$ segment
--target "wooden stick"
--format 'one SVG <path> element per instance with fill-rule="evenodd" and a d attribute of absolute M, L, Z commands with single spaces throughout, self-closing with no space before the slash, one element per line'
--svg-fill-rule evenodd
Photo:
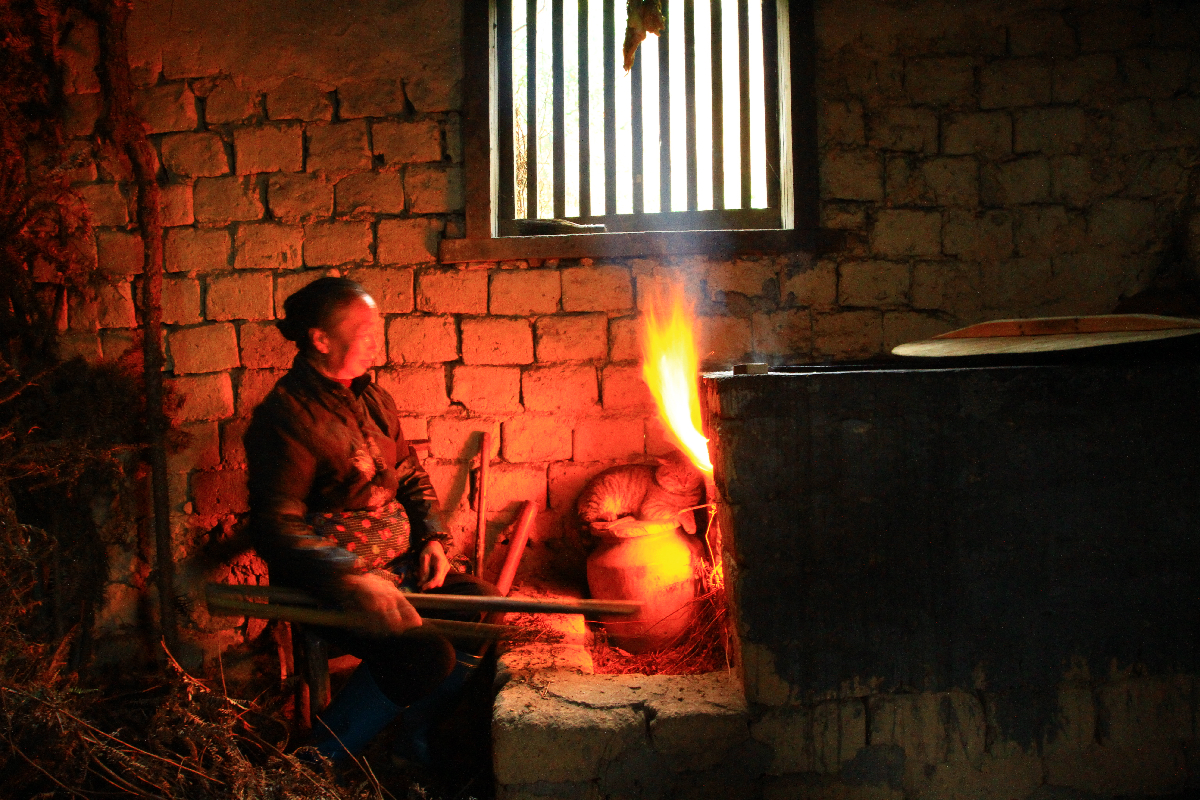
<path fill-rule="evenodd" d="M 642 607 L 638 602 L 564 598 L 544 599 L 442 594 L 406 593 L 405 597 L 417 609 L 482 612 L 486 611 L 540 613 L 592 613 L 626 615 L 637 613 Z M 319 602 L 306 592 L 286 587 L 216 584 L 211 583 L 206 587 L 209 603 L 242 597 L 262 599 L 301 606 L 316 606 Z M 314 608 L 325 613 L 346 613 Z"/>
<path fill-rule="evenodd" d="M 501 596 L 507 596 L 511 588 L 525 548 L 536 512 L 536 504 L 531 501 L 525 501 L 520 512 L 502 569 L 496 583 L 496 587 Z"/>
<path fill-rule="evenodd" d="M 215 615 L 242 616 L 270 619 L 277 619 L 299 623 L 353 629 L 363 629 L 358 616 L 345 611 L 270 603 L 260 603 L 210 595 L 208 599 L 209 612 Z M 513 626 L 435 619 L 424 619 L 421 628 L 449 636 L 468 636 L 478 638 L 502 638 L 515 635 L 519 629 Z"/>
<path fill-rule="evenodd" d="M 491 437 L 490 432 L 484 431 L 482 437 L 477 497 L 478 512 L 475 563 L 475 573 L 477 577 L 482 577 L 484 564 L 486 543 L 486 511 L 488 468 L 489 469 Z"/>

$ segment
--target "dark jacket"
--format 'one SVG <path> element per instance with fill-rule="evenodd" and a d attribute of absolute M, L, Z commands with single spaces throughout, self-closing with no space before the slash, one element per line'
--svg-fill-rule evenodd
<path fill-rule="evenodd" d="M 320 374 L 303 356 L 297 356 L 291 368 L 256 409 L 244 438 L 248 464 L 251 534 L 258 553 L 268 562 L 271 582 L 307 588 L 334 600 L 341 595 L 341 576 L 357 572 L 354 555 L 315 533 L 305 518 L 306 514 L 369 509 L 396 498 L 404 507 L 412 525 L 410 552 L 417 552 L 431 539 L 449 541 L 437 516 L 437 499 L 430 480 L 402 433 L 394 399 L 365 374 L 347 387 Z M 362 454 L 367 447 L 376 455 L 374 475 L 363 474 Z"/>

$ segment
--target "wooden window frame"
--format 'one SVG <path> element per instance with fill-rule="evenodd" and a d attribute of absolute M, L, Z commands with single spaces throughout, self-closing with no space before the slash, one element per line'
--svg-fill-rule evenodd
<path fill-rule="evenodd" d="M 790 252 L 816 252 L 836 248 L 836 233 L 819 228 L 819 197 L 816 122 L 814 0 L 778 0 L 780 31 L 786 23 L 787 36 L 779 36 L 779 63 L 791 65 L 789 70 L 779 69 L 780 113 L 790 115 L 790 124 L 781 124 L 781 174 L 784 190 L 781 197 L 783 227 L 776 229 L 664 231 L 525 236 L 499 236 L 496 215 L 500 168 L 498 161 L 496 7 L 494 0 L 466 0 L 464 11 L 464 106 L 463 110 L 465 217 L 465 237 L 441 240 L 438 259 L 443 263 L 617 257 L 660 257 L 676 255 L 707 254 L 715 257 Z"/>

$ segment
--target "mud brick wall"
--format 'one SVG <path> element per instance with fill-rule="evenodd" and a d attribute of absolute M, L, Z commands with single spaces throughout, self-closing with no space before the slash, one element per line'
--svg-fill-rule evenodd
<path fill-rule="evenodd" d="M 438 241 L 463 233 L 462 54 L 462 4 L 415 0 L 399 8 L 379 0 L 331 9 L 149 0 L 134 9 L 130 37 L 140 101 L 161 165 L 165 226 L 164 314 L 170 383 L 183 399 L 177 422 L 193 436 L 190 449 L 172 458 L 172 509 L 181 561 L 202 535 L 246 510 L 241 433 L 252 408 L 289 364 L 293 353 L 272 327 L 285 296 L 316 276 L 338 273 L 360 280 L 374 293 L 386 321 L 378 379 L 396 393 L 410 437 L 431 439 L 430 468 L 464 547 L 473 528 L 471 462 L 480 430 L 492 431 L 491 535 L 494 539 L 521 500 L 535 500 L 541 512 L 528 563 L 579 570 L 569 510 L 584 480 L 610 464 L 651 456 L 667 448 L 639 381 L 637 338 L 640 310 L 652 288 L 670 279 L 685 283 L 698 305 L 702 351 L 712 368 L 751 358 L 786 363 L 876 356 L 898 343 L 993 317 L 1105 312 L 1170 266 L 1194 267 L 1200 224 L 1193 213 L 1194 167 L 1200 148 L 1200 70 L 1196 11 L 1186 4 L 1137 2 L 822 0 L 816 4 L 821 224 L 847 232 L 847 246 L 837 252 L 723 260 L 684 258 L 440 265 Z M 100 106 L 94 30 L 80 23 L 65 37 L 68 131 L 80 160 L 73 175 L 95 218 L 95 258 L 104 279 L 93 296 L 71 299 L 63 352 L 110 360 L 129 347 L 138 315 L 140 245 L 131 225 L 130 176 L 117 160 L 89 146 Z M 108 628 L 135 630 L 137 603 L 116 569 Z"/>

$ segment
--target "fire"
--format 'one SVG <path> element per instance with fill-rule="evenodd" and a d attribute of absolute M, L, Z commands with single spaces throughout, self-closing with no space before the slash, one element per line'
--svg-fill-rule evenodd
<path fill-rule="evenodd" d="M 677 286 L 670 293 L 669 308 L 660 308 L 661 299 L 651 302 L 646 310 L 643 334 L 643 377 L 654 397 L 661 417 L 681 448 L 698 468 L 709 476 L 714 470 L 708 454 L 707 439 L 701 432 L 701 417 L 697 383 L 699 362 L 693 337 L 694 314 Z"/>

